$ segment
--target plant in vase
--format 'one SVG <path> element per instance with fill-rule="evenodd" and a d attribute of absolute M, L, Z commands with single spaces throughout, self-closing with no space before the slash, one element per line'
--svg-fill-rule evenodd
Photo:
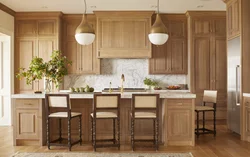
<path fill-rule="evenodd" d="M 143 84 L 147 86 L 147 89 L 151 90 L 153 85 L 154 88 L 154 86 L 158 86 L 158 83 L 157 82 L 152 80 L 152 79 L 146 77 L 143 82 L 145 83 Z"/>
<path fill-rule="evenodd" d="M 50 92 L 51 88 L 51 82 L 55 83 L 56 88 L 59 88 L 59 86 L 62 81 L 64 76 L 68 74 L 67 66 L 72 64 L 72 62 L 68 60 L 64 55 L 63 57 L 61 51 L 53 51 L 51 56 L 51 60 L 47 61 L 49 62 L 44 62 L 42 58 L 36 57 L 32 59 L 28 69 L 22 68 L 21 67 L 19 73 L 17 73 L 16 77 L 20 79 L 25 78 L 26 78 L 26 84 L 32 84 L 33 81 L 37 81 L 43 79 L 44 77 L 45 81 L 45 92 Z"/>

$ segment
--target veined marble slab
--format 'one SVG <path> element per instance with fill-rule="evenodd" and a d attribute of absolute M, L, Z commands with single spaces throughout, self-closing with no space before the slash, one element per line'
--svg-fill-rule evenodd
<path fill-rule="evenodd" d="M 155 93 L 160 94 L 160 98 L 196 98 L 196 95 L 186 91 L 166 91 L 168 90 L 161 91 L 157 91 L 151 90 L 153 91 L 141 92 L 123 92 L 125 93 L 121 94 L 121 98 L 132 98 L 132 94 L 151 94 Z M 18 99 L 25 98 L 33 99 L 41 98 L 45 98 L 45 94 L 15 94 L 11 96 L 13 97 L 12 98 Z M 70 98 L 75 99 L 92 99 L 93 97 L 93 93 L 68 93 L 70 94 Z M 62 94 L 67 92 L 61 92 L 58 94 Z M 109 93 L 107 92 L 102 92 L 105 93 Z M 111 93 L 115 93 L 117 92 L 113 92 Z"/>

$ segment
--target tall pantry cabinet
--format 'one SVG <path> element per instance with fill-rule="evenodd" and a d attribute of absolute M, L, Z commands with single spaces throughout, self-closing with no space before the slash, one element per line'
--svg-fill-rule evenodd
<path fill-rule="evenodd" d="M 16 13 L 15 24 L 15 74 L 19 72 L 19 68 L 28 68 L 31 60 L 36 56 L 40 57 L 44 59 L 45 62 L 49 60 L 53 50 L 60 50 L 60 30 L 61 32 L 60 26 L 62 13 L 53 12 L 53 13 L 48 12 L 44 13 L 34 12 L 36 13 L 28 12 L 30 13 L 25 13 L 19 12 L 21 13 Z M 44 85 L 44 80 L 34 82 L 30 85 L 26 85 L 25 79 L 20 80 L 16 79 L 15 82 L 15 93 L 32 93 L 35 91 L 39 90 L 43 91 Z"/>
<path fill-rule="evenodd" d="M 190 91 L 196 94 L 196 105 L 201 105 L 203 97 L 204 90 L 218 90 L 217 105 L 217 119 L 226 119 L 227 107 L 227 62 L 226 39 L 226 12 L 200 12 L 193 11 L 187 12 L 188 22 L 188 48 L 190 60 L 189 64 L 190 86 Z M 207 114 L 208 118 L 211 118 L 212 115 Z"/>

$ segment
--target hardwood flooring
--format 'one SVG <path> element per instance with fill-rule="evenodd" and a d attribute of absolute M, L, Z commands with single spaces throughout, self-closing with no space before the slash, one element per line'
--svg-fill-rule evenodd
<path fill-rule="evenodd" d="M 191 152 L 196 157 L 250 157 L 250 143 L 241 141 L 239 135 L 232 133 L 228 131 L 226 125 L 217 125 L 217 135 L 215 139 L 212 135 L 201 135 L 199 139 L 196 139 L 196 146 L 192 147 L 179 147 L 169 146 L 167 147 L 161 146 L 158 152 L 162 153 L 163 152 Z M 18 152 L 59 152 L 57 151 L 64 152 L 68 152 L 67 148 L 63 147 L 52 147 L 52 150 L 48 150 L 46 146 L 41 147 L 39 146 L 13 146 L 12 141 L 12 134 L 13 130 L 12 127 L 0 127 L 0 157 L 8 157 Z M 115 148 L 107 148 L 97 149 L 98 152 L 132 152 L 131 151 L 130 145 L 122 145 L 120 151 Z M 85 144 L 81 146 L 77 145 L 72 147 L 72 152 L 92 152 L 92 146 L 89 144 Z M 155 153 L 154 149 L 143 148 L 139 148 L 134 152 L 146 152 Z"/>

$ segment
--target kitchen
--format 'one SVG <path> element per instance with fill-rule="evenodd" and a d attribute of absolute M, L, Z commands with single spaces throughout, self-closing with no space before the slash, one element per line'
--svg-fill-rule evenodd
<path fill-rule="evenodd" d="M 95 92 L 100 92 L 106 87 L 106 92 L 121 93 L 121 143 L 129 146 L 130 140 L 130 116 L 129 116 L 132 94 L 160 93 L 159 118 L 159 136 L 160 148 L 167 149 L 172 146 L 195 146 L 186 151 L 195 154 L 195 150 L 202 140 L 208 139 L 212 144 L 222 133 L 219 128 L 223 126 L 241 135 L 242 140 L 249 141 L 249 120 L 248 95 L 242 93 L 249 93 L 247 79 L 249 63 L 248 54 L 249 46 L 245 43 L 249 42 L 249 32 L 247 14 L 236 11 L 248 12 L 249 2 L 243 0 L 239 1 L 230 1 L 220 2 L 221 7 L 213 5 L 212 9 L 195 2 L 196 9 L 186 9 L 180 13 L 169 10 L 159 14 L 168 31 L 169 38 L 165 44 L 158 46 L 151 44 L 148 38 L 148 34 L 156 18 L 154 12 L 158 6 L 163 7 L 166 3 L 160 1 L 161 6 L 152 1 L 152 9 L 140 10 L 136 9 L 124 10 L 117 6 L 116 11 L 109 9 L 100 9 L 98 4 L 90 4 L 88 8 L 93 14 L 87 15 L 87 20 L 93 28 L 95 33 L 95 39 L 92 44 L 85 46 L 78 44 L 75 38 L 75 31 L 81 22 L 83 14 L 68 14 L 63 12 L 15 11 L 15 43 L 13 75 L 19 72 L 20 67 L 28 68 L 31 60 L 36 56 L 43 58 L 45 62 L 49 61 L 53 50 L 62 50 L 63 54 L 73 63 L 67 67 L 69 74 L 64 77 L 63 82 L 60 86 L 60 91 L 66 93 L 71 90 L 88 86 L 93 87 Z M 12 99 L 13 103 L 13 145 L 39 145 L 46 149 L 46 136 L 45 105 L 44 94 L 32 94 L 36 91 L 45 91 L 46 80 L 33 81 L 31 85 L 27 85 L 26 80 L 13 78 L 14 83 Z M 202 119 L 202 114 L 196 118 L 195 106 L 202 105 L 204 90 L 214 90 L 218 91 L 216 113 L 217 134 L 214 140 L 213 135 L 195 136 L 196 119 Z M 241 87 L 237 86 L 238 100 L 245 100 L 240 102 L 241 106 L 230 106 L 229 102 L 227 78 L 227 52 L 230 52 L 230 46 L 235 44 L 241 47 L 242 58 L 241 69 L 242 76 L 237 79 Z M 91 121 L 89 116 L 92 112 L 93 93 L 71 93 L 70 95 L 73 111 L 82 113 L 82 136 L 84 144 L 91 142 Z M 140 120 L 135 129 L 136 136 L 145 139 L 152 137 L 152 124 Z M 97 124 L 97 128 L 106 128 L 97 132 L 101 138 L 110 137 L 112 133 L 112 126 L 109 121 L 104 120 L 102 124 Z M 162 87 L 149 90 L 144 83 L 145 78 L 149 78 L 157 83 L 156 87 Z M 206 114 L 205 118 L 210 128 L 213 128 L 214 119 L 213 112 Z M 72 138 L 78 138 L 78 123 L 72 123 Z M 58 122 L 52 122 L 52 137 L 56 136 Z M 166 90 L 173 85 L 182 86 L 183 90 Z M 67 135 L 67 125 L 63 122 L 63 135 Z M 231 40 L 241 38 L 241 42 L 231 44 Z M 79 150 L 78 146 L 73 146 L 71 151 Z M 26 120 L 34 117 L 33 121 L 27 124 Z M 51 91 L 58 91 L 53 84 Z M 133 92 L 126 90 L 131 87 Z M 183 104 L 184 109 L 177 105 Z M 209 6 L 210 2 L 203 2 Z M 3 4 L 12 5 L 4 1 Z M 121 82 L 122 74 L 125 78 Z M 136 88 L 140 92 L 134 92 Z M 240 127 L 244 129 L 239 132 Z M 227 135 L 232 133 L 226 131 Z M 46 5 L 42 9 L 46 10 Z M 111 91 L 117 89 L 119 91 Z"/>

